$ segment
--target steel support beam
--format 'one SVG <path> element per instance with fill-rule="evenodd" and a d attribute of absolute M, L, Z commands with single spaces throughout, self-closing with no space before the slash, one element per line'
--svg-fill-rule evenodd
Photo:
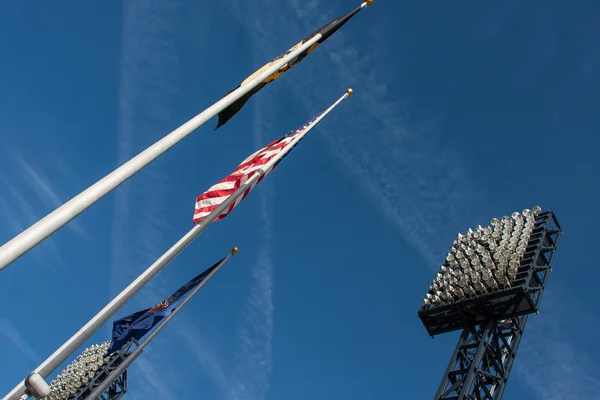
<path fill-rule="evenodd" d="M 68 400 L 86 400 L 96 387 L 106 379 L 110 377 L 111 373 L 128 357 L 131 352 L 134 345 L 137 347 L 138 343 L 136 339 L 132 339 L 120 350 L 114 353 L 110 356 L 110 360 L 99 369 L 86 385 L 81 387 L 74 395 L 69 396 Z M 127 391 L 127 370 L 124 370 L 98 398 L 98 400 L 117 400 L 124 396 Z"/>
<path fill-rule="evenodd" d="M 518 348 L 528 316 L 526 315 L 501 321 L 488 321 L 487 323 L 463 330 L 442 381 L 434 398 L 436 400 L 498 400 L 502 397 Z"/>

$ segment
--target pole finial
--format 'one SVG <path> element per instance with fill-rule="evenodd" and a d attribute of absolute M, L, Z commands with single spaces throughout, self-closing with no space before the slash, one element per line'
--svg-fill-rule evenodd
<path fill-rule="evenodd" d="M 367 7 L 372 5 L 373 4 L 373 0 L 365 0 L 365 2 L 367 6 Z"/>
<path fill-rule="evenodd" d="M 236 254 L 239 250 L 237 246 L 234 246 L 231 251 L 232 254 Z"/>
<path fill-rule="evenodd" d="M 353 93 L 353 89 L 352 88 L 348 88 L 346 91 L 346 92 L 350 97 Z"/>

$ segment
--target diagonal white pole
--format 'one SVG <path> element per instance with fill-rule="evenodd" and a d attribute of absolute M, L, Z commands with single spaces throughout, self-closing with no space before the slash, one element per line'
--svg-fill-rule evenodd
<path fill-rule="evenodd" d="M 322 34 L 316 34 L 314 37 L 276 62 L 260 74 L 170 133 L 136 156 L 52 212 L 0 247 L 0 271 L 47 238 L 52 234 L 127 180 L 206 122 L 252 90 L 265 79 L 322 38 Z M 361 5 L 361 9 L 372 4 L 372 0 L 365 0 Z"/>
<path fill-rule="evenodd" d="M 341 102 L 352 94 L 352 89 L 348 89 L 344 95 L 325 111 L 308 127 L 304 133 L 295 137 L 286 148 L 259 169 L 257 173 L 250 178 L 204 219 L 196 225 L 140 275 L 76 333 L 39 366 L 33 372 L 39 374 L 42 378 L 46 378 L 92 335 L 130 299 L 146 284 L 163 269 L 209 226 L 224 211 L 240 197 L 250 187 L 279 161 L 313 128 L 330 112 Z M 21 381 L 3 400 L 16 400 L 25 393 L 25 381 Z"/>
<path fill-rule="evenodd" d="M 309 48 L 321 38 L 321 33 L 317 35 L 278 61 L 244 85 L 240 87 L 167 135 L 109 174 L 52 212 L 0 247 L 0 271 L 44 240 L 52 234 L 127 180 L 206 122 L 249 92 L 265 79 L 304 51 Z"/>
<path fill-rule="evenodd" d="M 237 247 L 234 247 L 231 253 L 195 288 L 192 291 L 182 303 L 150 333 L 148 337 L 133 350 L 122 363 L 105 378 L 85 399 L 95 400 L 99 398 L 102 394 L 116 379 L 120 375 L 132 364 L 143 351 L 143 350 L 160 332 L 170 321 L 191 299 L 201 288 L 225 263 L 233 255 L 237 252 Z"/>

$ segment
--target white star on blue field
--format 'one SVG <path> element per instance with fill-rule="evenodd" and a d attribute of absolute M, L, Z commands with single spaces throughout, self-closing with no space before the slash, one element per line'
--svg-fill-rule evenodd
<path fill-rule="evenodd" d="M 248 155 L 311 119 L 352 87 L 355 95 L 343 102 L 280 163 L 226 219 L 215 223 L 115 315 L 114 319 L 154 305 L 237 246 L 240 250 L 154 340 L 130 369 L 128 398 L 166 400 L 179 398 L 276 400 L 335 399 L 432 399 L 459 337 L 456 332 L 430 338 L 416 313 L 457 232 L 536 205 L 554 210 L 564 231 L 539 314 L 530 316 L 505 393 L 504 399 L 594 400 L 600 390 L 595 332 L 600 326 L 600 307 L 595 296 L 600 276 L 593 257 L 600 212 L 599 156 L 600 30 L 598 2 L 545 0 L 489 2 L 374 1 L 296 66 L 252 97 L 240 112 L 216 131 L 216 117 L 0 273 L 0 396 L 7 393 L 191 228 L 195 197 L 229 174 Z M 326 23 L 359 5 L 360 0 L 227 0 L 214 2 L 141 0 L 133 2 L 7 2 L 0 13 L 0 246 L 11 238 L 216 101 L 260 67 Z M 112 323 L 107 323 L 80 348 L 110 339 Z"/>

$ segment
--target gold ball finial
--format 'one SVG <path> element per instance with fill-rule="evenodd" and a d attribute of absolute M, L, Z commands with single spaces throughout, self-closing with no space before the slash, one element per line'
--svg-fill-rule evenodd
<path fill-rule="evenodd" d="M 371 6 L 373 4 L 373 0 L 365 0 L 365 1 L 367 4 L 367 6 Z"/>
<path fill-rule="evenodd" d="M 234 246 L 232 249 L 232 254 L 236 254 L 239 250 L 237 246 Z"/>
<path fill-rule="evenodd" d="M 349 88 L 346 90 L 346 92 L 348 95 L 352 95 L 353 93 L 353 89 Z"/>

